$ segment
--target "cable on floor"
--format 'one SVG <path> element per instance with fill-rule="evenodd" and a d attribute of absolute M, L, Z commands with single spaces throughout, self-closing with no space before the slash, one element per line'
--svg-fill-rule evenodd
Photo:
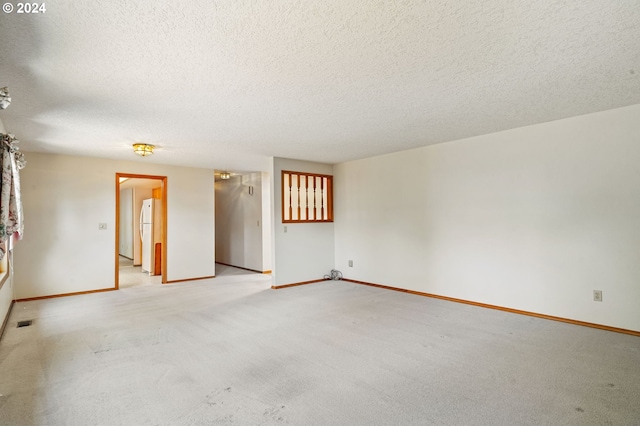
<path fill-rule="evenodd" d="M 324 276 L 324 279 L 329 280 L 341 280 L 343 277 L 342 273 L 338 270 L 336 270 L 334 269 L 330 271 L 330 274 Z"/>

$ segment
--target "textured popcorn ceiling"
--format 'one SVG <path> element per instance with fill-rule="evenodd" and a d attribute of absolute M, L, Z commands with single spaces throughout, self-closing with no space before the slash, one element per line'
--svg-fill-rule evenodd
<path fill-rule="evenodd" d="M 119 0 L 100 1 L 60 0 L 46 3 L 46 14 L 24 15 L 0 13 L 0 86 L 9 86 L 14 103 L 0 115 L 7 129 L 21 138 L 23 150 L 53 152 L 237 170 L 265 170 L 269 155 L 334 163 L 640 103 L 640 5 L 637 0 L 526 1 L 502 0 L 471 2 L 436 0 L 355 1 L 337 0 L 307 1 L 194 0 L 186 2 Z M 132 153 L 131 144 L 139 140 L 159 146 L 155 155 L 141 160 Z"/>

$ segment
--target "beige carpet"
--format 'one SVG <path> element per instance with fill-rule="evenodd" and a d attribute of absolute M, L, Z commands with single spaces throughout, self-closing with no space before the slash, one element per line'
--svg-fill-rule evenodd
<path fill-rule="evenodd" d="M 640 338 L 342 282 L 328 282 L 271 291 L 269 275 L 231 273 L 213 280 L 169 285 L 135 287 L 113 292 L 15 304 L 0 346 L 0 425 L 207 425 L 211 424 L 378 425 L 640 425 Z M 31 327 L 16 328 L 17 320 L 34 319 Z"/>

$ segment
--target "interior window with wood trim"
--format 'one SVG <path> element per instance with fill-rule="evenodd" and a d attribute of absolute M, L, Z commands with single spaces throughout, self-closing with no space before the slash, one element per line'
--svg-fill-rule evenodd
<path fill-rule="evenodd" d="M 282 223 L 290 223 L 327 222 L 333 222 L 333 177 L 334 176 L 282 170 Z"/>

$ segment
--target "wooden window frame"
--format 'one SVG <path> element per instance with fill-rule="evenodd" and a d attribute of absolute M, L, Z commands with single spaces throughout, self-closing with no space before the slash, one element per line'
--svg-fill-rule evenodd
<path fill-rule="evenodd" d="M 334 221 L 333 210 L 333 176 L 329 175 L 295 171 L 282 170 L 281 175 L 281 185 L 282 223 L 325 223 Z M 305 197 L 306 211 L 305 219 L 299 219 L 301 217 L 300 196 L 299 186 L 297 189 L 298 197 L 298 219 L 293 219 L 293 211 L 291 194 L 294 192 L 289 192 L 289 200 L 288 205 L 285 201 L 285 175 L 289 175 L 289 182 L 292 182 L 291 176 L 296 175 L 305 179 L 305 184 L 309 183 L 309 178 L 313 178 L 314 183 L 316 178 L 326 179 L 326 188 L 322 185 L 320 189 L 322 191 L 326 190 L 326 207 L 323 203 L 320 208 L 323 213 L 323 217 L 319 219 L 308 219 L 309 215 L 309 191 L 306 191 Z M 315 202 L 316 199 L 315 192 L 318 188 L 314 186 L 314 205 L 311 211 L 318 211 Z M 289 211 L 289 219 L 285 219 L 285 212 L 288 207 Z M 327 218 L 324 218 L 325 209 Z M 324 196 L 320 198 L 324 201 Z M 290 184 L 289 189 L 293 188 Z"/>

